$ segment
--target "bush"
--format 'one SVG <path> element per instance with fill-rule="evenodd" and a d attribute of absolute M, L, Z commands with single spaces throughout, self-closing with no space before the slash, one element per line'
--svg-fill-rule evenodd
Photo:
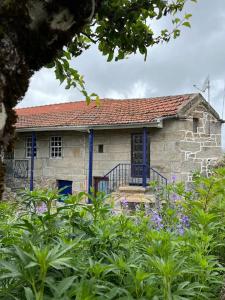
<path fill-rule="evenodd" d="M 159 193 L 161 198 L 154 208 L 144 205 L 138 207 L 136 211 L 128 214 L 124 203 L 122 213 L 117 213 L 108 203 L 104 194 L 99 193 L 96 197 L 92 197 L 92 205 L 82 204 L 86 194 L 81 193 L 68 197 L 65 201 L 65 205 L 55 206 L 55 200 L 59 198 L 58 194 L 53 190 L 28 192 L 23 194 L 23 201 L 16 206 L 8 203 L 0 205 L 1 244 L 0 253 L 0 299 L 25 299 L 29 300 L 56 299 L 74 299 L 78 300 L 107 299 L 136 299 L 171 300 L 192 299 L 196 300 L 205 299 L 218 299 L 223 284 L 225 252 L 224 238 L 225 232 L 225 168 L 215 170 L 215 175 L 209 178 L 196 176 L 193 191 L 186 191 L 183 184 L 171 184 L 164 193 Z"/>

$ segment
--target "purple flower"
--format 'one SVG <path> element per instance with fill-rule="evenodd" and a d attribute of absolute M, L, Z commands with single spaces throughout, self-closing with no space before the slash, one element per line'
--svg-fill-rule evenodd
<path fill-rule="evenodd" d="M 36 209 L 36 213 L 38 214 L 42 214 L 46 212 L 47 211 L 47 207 L 45 203 L 43 202 L 42 201 L 41 205 L 37 206 Z"/>
<path fill-rule="evenodd" d="M 153 211 L 151 218 L 151 220 L 154 224 L 157 230 L 159 230 L 163 228 L 162 218 L 158 213 Z"/>
<path fill-rule="evenodd" d="M 185 229 L 190 227 L 189 218 L 189 217 L 183 214 L 181 214 L 180 217 L 180 222 L 177 227 L 177 230 L 179 235 L 183 235 L 185 231 Z"/>
<path fill-rule="evenodd" d="M 187 228 L 191 227 L 190 226 L 189 217 L 185 215 L 181 215 L 180 221 L 183 226 Z"/>
<path fill-rule="evenodd" d="M 128 209 L 128 205 L 130 204 L 128 202 L 125 197 L 121 202 L 121 204 L 123 208 Z"/>
<path fill-rule="evenodd" d="M 176 175 L 174 175 L 173 174 L 172 179 L 173 184 L 175 182 L 177 178 Z"/>
<path fill-rule="evenodd" d="M 178 230 L 178 234 L 180 235 L 184 235 L 184 228 L 181 224 L 177 226 L 179 227 L 177 228 Z"/>
<path fill-rule="evenodd" d="M 179 196 L 175 193 L 173 193 L 172 195 L 172 199 L 175 203 L 178 199 L 179 201 Z"/>

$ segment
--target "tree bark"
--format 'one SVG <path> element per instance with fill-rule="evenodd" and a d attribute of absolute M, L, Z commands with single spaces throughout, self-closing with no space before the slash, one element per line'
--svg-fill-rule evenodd
<path fill-rule="evenodd" d="M 29 80 L 33 73 L 54 60 L 65 45 L 67 45 L 75 35 L 81 32 L 83 27 L 90 22 L 97 10 L 101 0 L 4 0 L 0 0 L 0 98 L 0 104 L 2 107 L 0 127 L 0 149 L 2 154 L 4 149 L 11 148 L 14 135 L 16 119 L 16 115 L 13 109 L 20 100 L 24 97 L 29 85 Z M 4 189 L 4 167 L 1 154 L 0 167 L 0 200 Z M 6 118 L 4 118 L 4 110 L 6 113 Z"/>

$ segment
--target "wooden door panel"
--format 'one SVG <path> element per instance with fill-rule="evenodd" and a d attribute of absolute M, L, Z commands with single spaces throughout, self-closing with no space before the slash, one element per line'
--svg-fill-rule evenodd
<path fill-rule="evenodd" d="M 138 133 L 136 134 L 132 134 L 131 137 L 131 176 L 134 177 L 141 178 L 143 173 L 143 161 L 144 163 L 143 156 L 143 135 L 142 133 Z M 150 138 L 148 134 L 147 136 L 147 143 L 146 147 L 147 147 L 146 151 L 147 159 L 146 157 L 147 165 L 151 164 L 150 163 Z"/>

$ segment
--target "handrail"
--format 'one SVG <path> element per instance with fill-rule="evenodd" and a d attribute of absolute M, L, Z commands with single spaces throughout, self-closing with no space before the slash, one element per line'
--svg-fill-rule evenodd
<path fill-rule="evenodd" d="M 150 169 L 156 173 L 161 177 L 166 180 L 167 183 L 167 178 L 165 177 L 153 168 L 151 166 Z"/>
<path fill-rule="evenodd" d="M 120 163 L 117 165 L 107 173 L 102 177 L 106 177 L 119 166 L 120 166 Z"/>
<path fill-rule="evenodd" d="M 162 185 L 167 185 L 167 178 L 162 175 L 157 171 L 148 165 L 140 164 L 119 163 L 113 168 L 103 176 L 102 181 L 99 181 L 101 186 L 103 186 L 105 191 L 109 193 L 116 191 L 119 187 L 119 186 L 126 185 L 142 185 L 143 183 L 143 172 L 146 172 L 147 185 L 148 184 L 152 181 L 154 181 L 158 182 L 158 184 Z"/>

